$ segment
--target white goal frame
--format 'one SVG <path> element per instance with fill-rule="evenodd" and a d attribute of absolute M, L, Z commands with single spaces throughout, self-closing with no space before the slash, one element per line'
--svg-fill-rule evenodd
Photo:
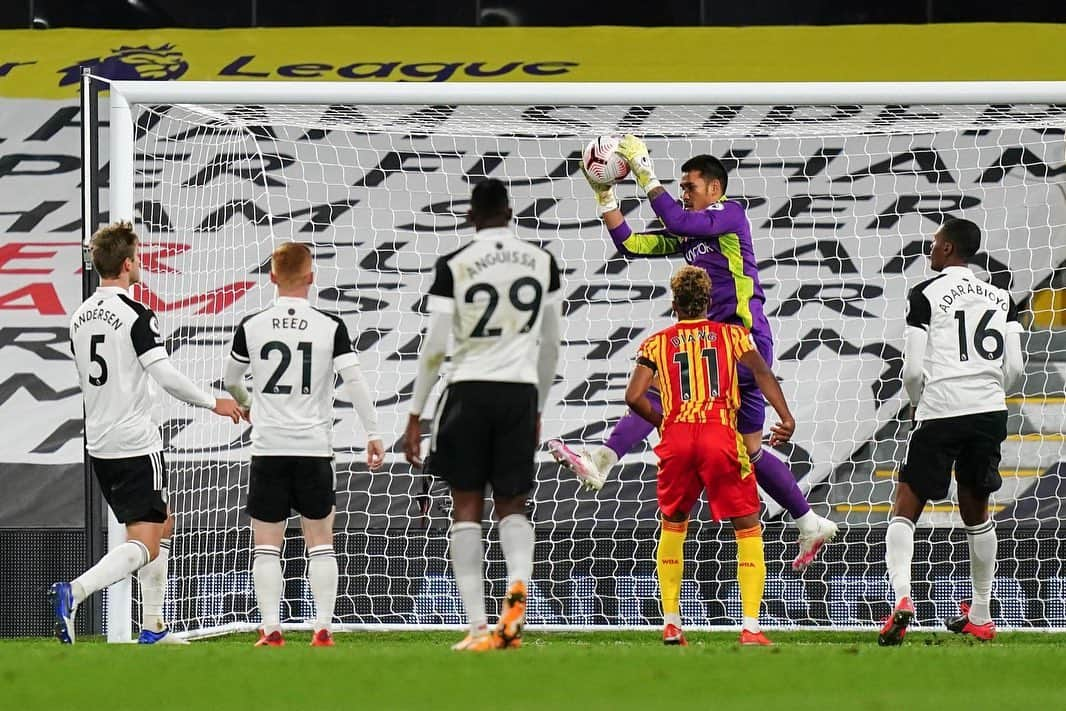
<path fill-rule="evenodd" d="M 774 105 L 932 104 L 941 105 L 987 104 L 1066 104 L 1066 81 L 927 82 L 705 83 L 369 83 L 319 82 L 107 81 L 110 94 L 109 161 L 110 170 L 109 209 L 110 221 L 134 219 L 135 109 L 140 105 L 163 104 L 280 104 L 421 105 L 460 104 L 489 106 L 645 103 L 670 106 L 711 104 Z M 132 583 L 127 579 L 111 586 L 106 604 L 107 636 L 109 642 L 131 641 Z M 106 547 L 110 550 L 125 541 L 125 528 L 109 515 Z M 211 634 L 249 630 L 251 625 L 236 623 L 211 630 Z M 363 629 L 366 625 L 351 625 L 350 629 Z"/>

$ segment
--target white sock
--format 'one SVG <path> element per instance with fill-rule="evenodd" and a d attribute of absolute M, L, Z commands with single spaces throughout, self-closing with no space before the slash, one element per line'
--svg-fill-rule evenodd
<path fill-rule="evenodd" d="M 456 581 L 468 620 L 471 633 L 479 634 L 487 629 L 483 577 L 484 554 L 481 536 L 481 524 L 472 522 L 457 522 L 452 524 L 450 532 L 450 556 Z"/>
<path fill-rule="evenodd" d="M 886 554 L 885 559 L 890 582 L 894 590 L 897 604 L 905 597 L 911 597 L 911 566 L 913 557 L 915 524 L 906 518 L 897 516 L 891 519 L 885 535 Z"/>
<path fill-rule="evenodd" d="M 794 520 L 800 534 L 809 536 L 818 532 L 819 526 L 819 516 L 812 511 L 811 510 Z"/>
<path fill-rule="evenodd" d="M 609 446 L 601 445 L 590 452 L 590 457 L 593 463 L 603 474 L 607 474 L 610 470 L 618 461 L 618 455 Z"/>
<path fill-rule="evenodd" d="M 523 514 L 512 514 L 499 521 L 499 539 L 507 566 L 509 587 L 516 582 L 521 582 L 528 586 L 532 573 L 535 538 L 533 526 L 527 517 Z"/>
<path fill-rule="evenodd" d="M 680 628 L 682 626 L 682 622 L 680 614 L 676 613 L 664 613 L 664 625 L 672 624 Z"/>
<path fill-rule="evenodd" d="M 309 559 L 308 570 L 308 577 L 315 605 L 316 617 L 313 628 L 316 632 L 322 629 L 330 630 L 335 606 L 338 582 L 338 567 L 332 544 L 311 547 L 308 552 Z"/>
<path fill-rule="evenodd" d="M 997 564 L 997 536 L 994 522 L 991 519 L 974 527 L 966 527 L 973 589 L 973 597 L 969 615 L 970 621 L 977 626 L 991 621 L 990 610 L 991 589 Z"/>
<path fill-rule="evenodd" d="M 129 576 L 142 567 L 149 563 L 149 553 L 147 547 L 139 541 L 131 540 L 123 543 L 107 553 L 93 566 L 72 582 L 72 591 L 75 604 L 80 604 L 93 593 Z"/>
<path fill-rule="evenodd" d="M 761 627 L 758 618 L 754 618 L 745 616 L 742 619 L 742 629 L 754 633 L 761 632 Z"/>
<path fill-rule="evenodd" d="M 267 634 L 280 629 L 280 606 L 283 583 L 280 555 L 281 547 L 269 545 L 255 545 L 253 557 L 253 579 L 257 602 L 262 620 L 262 628 Z"/>
<path fill-rule="evenodd" d="M 148 564 L 140 568 L 137 572 L 137 577 L 141 593 L 141 629 L 156 632 L 160 632 L 166 628 L 163 618 L 163 605 L 167 579 L 167 569 L 171 542 L 169 538 L 160 540 L 158 556 Z"/>

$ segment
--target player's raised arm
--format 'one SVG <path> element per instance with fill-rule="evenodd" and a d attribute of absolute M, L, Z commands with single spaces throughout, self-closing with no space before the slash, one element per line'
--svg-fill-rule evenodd
<path fill-rule="evenodd" d="M 653 165 L 647 148 L 643 141 L 632 135 L 625 135 L 615 151 L 625 158 L 638 185 L 646 193 L 653 208 L 668 232 L 687 237 L 709 237 L 736 232 L 744 228 L 747 218 L 740 204 L 728 202 L 715 202 L 706 210 L 685 210 L 663 187 L 655 175 Z M 711 186 L 720 195 L 724 195 L 727 180 L 725 171 L 716 160 L 710 161 L 718 166 L 694 164 L 706 156 L 696 156 L 681 167 L 687 177 L 697 172 L 708 184 L 717 181 L 718 186 Z M 682 194 L 699 187 L 685 182 L 691 178 L 685 177 L 681 184 Z"/>
<path fill-rule="evenodd" d="M 345 389 L 355 411 L 366 433 L 367 443 L 367 464 L 372 471 L 381 467 L 384 457 L 384 442 L 378 431 L 378 419 L 373 399 L 359 363 L 358 357 L 351 347 L 351 340 L 344 322 L 339 322 L 334 337 L 333 358 L 334 368 L 342 377 Z"/>

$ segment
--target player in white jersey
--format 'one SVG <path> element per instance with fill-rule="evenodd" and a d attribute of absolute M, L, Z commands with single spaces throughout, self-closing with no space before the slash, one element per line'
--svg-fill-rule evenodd
<path fill-rule="evenodd" d="M 510 226 L 512 214 L 505 185 L 491 178 L 474 187 L 468 217 L 477 232 L 471 242 L 438 260 L 427 302 L 432 316 L 419 359 L 411 412 L 405 434 L 406 461 L 420 467 L 420 417 L 452 339 L 452 369 L 433 420 L 430 453 L 425 463 L 426 472 L 449 482 L 453 503 L 453 521 L 450 532 L 450 557 L 470 626 L 470 634 L 452 649 L 480 651 L 519 645 L 533 560 L 534 532 L 524 508 L 534 482 L 534 458 L 540 431 L 540 415 L 555 374 L 559 350 L 561 287 L 557 262 L 548 251 L 518 239 Z M 484 598 L 482 533 L 483 501 L 491 484 L 500 542 L 508 570 L 508 589 L 496 629 L 488 629 Z"/>
<path fill-rule="evenodd" d="M 162 438 L 151 416 L 150 377 L 174 397 L 238 422 L 242 411 L 234 400 L 213 398 L 174 368 L 163 343 L 155 313 L 129 296 L 129 288 L 140 281 L 138 238 L 129 222 L 119 222 L 100 229 L 91 240 L 92 263 L 100 277 L 100 287 L 72 315 L 69 338 L 85 405 L 85 435 L 91 465 L 105 498 L 119 522 L 125 524 L 127 541 L 111 549 L 99 562 L 73 581 L 52 584 L 50 594 L 56 618 L 55 634 L 61 643 L 71 644 L 75 641 L 74 620 L 77 607 L 90 595 L 136 572 L 142 593 L 142 621 L 139 643 L 182 643 L 169 632 L 162 618 L 168 556 L 174 524 L 169 510 Z"/>
<path fill-rule="evenodd" d="M 349 398 L 367 434 L 367 464 L 372 471 L 383 463 L 384 443 L 377 431 L 377 414 L 344 323 L 339 317 L 313 308 L 307 298 L 313 282 L 313 258 L 307 245 L 288 241 L 273 251 L 271 262 L 271 280 L 277 287 L 278 296 L 272 307 L 244 318 L 236 329 L 224 377 L 225 388 L 249 411 L 253 424 L 247 512 L 252 520 L 254 540 L 253 580 L 263 625 L 256 646 L 284 646 L 280 623 L 280 606 L 283 584 L 280 555 L 287 520 L 294 509 L 300 516 L 309 560 L 307 570 L 316 613 L 312 646 L 334 646 L 331 629 L 338 582 L 338 569 L 333 547 L 333 525 L 336 496 L 333 464 L 334 372 L 341 374 Z M 254 389 L 251 397 L 243 385 L 244 374 L 250 367 Z"/>
<path fill-rule="evenodd" d="M 947 498 L 954 468 L 960 514 L 966 528 L 973 588 L 972 603 L 960 603 L 960 615 L 945 621 L 949 630 L 988 641 L 997 634 L 990 615 L 990 594 L 996 563 L 997 540 L 994 522 L 989 518 L 988 499 L 1002 484 L 999 472 L 1001 442 L 1006 438 L 1007 413 L 1004 393 L 1022 371 L 1021 329 L 1010 293 L 978 279 L 966 264 L 980 248 L 980 228 L 968 220 L 948 220 L 934 235 L 930 259 L 931 268 L 939 275 L 916 286 L 909 295 L 903 377 L 904 386 L 915 411 L 904 464 L 899 471 L 891 519 L 886 532 L 886 564 L 897 602 L 878 635 L 880 645 L 900 645 L 915 613 L 911 595 L 911 571 L 915 526 L 927 501 Z"/>

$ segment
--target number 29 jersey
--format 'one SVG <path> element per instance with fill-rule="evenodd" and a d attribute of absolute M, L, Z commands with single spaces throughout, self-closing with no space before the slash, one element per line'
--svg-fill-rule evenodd
<path fill-rule="evenodd" d="M 455 341 L 449 382 L 484 381 L 536 384 L 542 314 L 547 305 L 557 302 L 561 296 L 559 269 L 553 255 L 546 250 L 517 238 L 508 227 L 479 230 L 472 241 L 455 252 L 438 259 L 427 302 L 430 312 L 452 314 L 452 331 Z"/>
<path fill-rule="evenodd" d="M 313 308 L 305 298 L 279 297 L 271 308 L 246 317 L 236 328 L 230 355 L 236 361 L 249 364 L 252 376 L 252 436 L 251 455 L 333 457 L 334 373 L 359 362 L 342 319 Z"/>
<path fill-rule="evenodd" d="M 657 375 L 663 411 L 663 429 L 674 423 L 717 423 L 735 428 L 740 398 L 737 374 L 737 363 L 744 353 L 754 349 L 749 331 L 744 327 L 701 319 L 680 321 L 644 340 L 638 350 L 637 363 L 651 369 Z"/>
<path fill-rule="evenodd" d="M 1006 333 L 1021 331 L 1016 309 L 1007 291 L 982 281 L 967 267 L 951 266 L 943 269 L 939 275 L 916 286 L 910 293 L 908 300 L 907 326 L 927 331 L 928 337 L 923 362 L 923 388 L 915 415 L 917 421 L 1006 410 L 1002 368 Z"/>

